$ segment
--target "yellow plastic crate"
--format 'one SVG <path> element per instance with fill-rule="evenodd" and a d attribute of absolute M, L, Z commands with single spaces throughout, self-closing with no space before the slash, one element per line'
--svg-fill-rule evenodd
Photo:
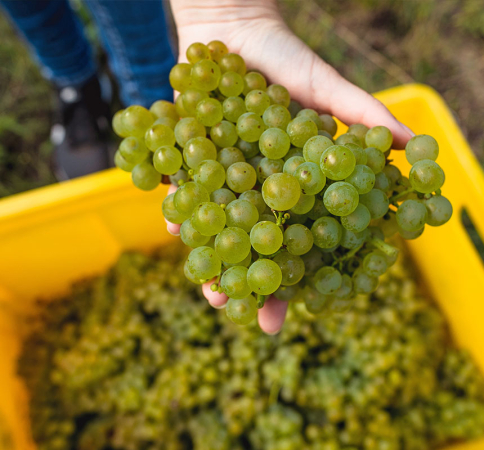
<path fill-rule="evenodd" d="M 0 200 L 0 449 L 18 450 L 35 449 L 29 430 L 26 393 L 15 373 L 16 359 L 21 348 L 17 318 L 32 309 L 32 300 L 39 298 L 52 298 L 67 291 L 73 281 L 103 272 L 116 261 L 121 252 L 129 249 L 148 250 L 174 238 L 167 233 L 161 213 L 161 203 L 167 187 L 161 187 L 150 193 L 141 192 L 132 186 L 129 174 L 116 169 Z M 400 120 L 412 128 L 417 134 L 428 133 L 437 139 L 441 149 L 438 161 L 445 169 L 446 179 L 443 191 L 454 205 L 454 216 L 448 224 L 439 228 L 429 227 L 421 238 L 407 244 L 429 290 L 444 311 L 459 345 L 470 350 L 484 373 L 484 266 L 461 222 L 461 215 L 464 207 L 484 237 L 484 176 L 446 105 L 432 89 L 421 85 L 408 85 L 382 92 L 377 95 Z M 457 446 L 466 450 L 484 450 L 484 439 Z M 399 167 L 407 173 L 409 169 L 403 152 L 392 152 Z"/>

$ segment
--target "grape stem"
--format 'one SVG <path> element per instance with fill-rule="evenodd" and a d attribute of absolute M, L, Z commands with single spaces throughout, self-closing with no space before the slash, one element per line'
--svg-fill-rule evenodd
<path fill-rule="evenodd" d="M 362 244 L 355 248 L 351 250 L 347 253 L 341 257 L 335 260 L 332 264 L 333 267 L 338 264 L 340 264 L 340 269 L 343 262 L 351 258 L 362 248 L 365 243 L 364 241 Z"/>
<path fill-rule="evenodd" d="M 277 211 L 273 210 L 272 211 L 276 219 L 276 225 L 278 226 L 282 226 L 285 222 L 285 213 L 280 211 L 276 213 L 276 212 Z"/>
<path fill-rule="evenodd" d="M 258 294 L 257 297 L 257 308 L 259 309 L 263 307 L 265 303 L 267 297 L 266 295 Z"/>
<path fill-rule="evenodd" d="M 372 237 L 368 239 L 368 243 L 372 245 L 389 257 L 395 257 L 398 255 L 399 251 L 398 249 L 388 244 L 382 240 L 375 237 Z"/>
<path fill-rule="evenodd" d="M 408 188 L 410 189 L 405 190 L 400 193 L 393 196 L 389 198 L 389 202 L 392 203 L 393 203 L 400 198 L 403 197 L 408 194 L 414 192 L 414 189 L 412 188 Z"/>

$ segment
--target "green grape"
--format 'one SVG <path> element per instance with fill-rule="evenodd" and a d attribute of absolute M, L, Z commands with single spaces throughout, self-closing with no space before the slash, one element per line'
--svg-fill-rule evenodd
<path fill-rule="evenodd" d="M 412 167 L 410 171 L 409 178 L 410 183 L 413 189 L 420 193 L 427 194 L 434 192 L 441 188 L 445 180 L 445 176 L 443 171 L 437 163 L 429 159 L 424 159 L 416 162 Z"/>
<path fill-rule="evenodd" d="M 317 194 L 322 191 L 326 183 L 326 177 L 322 173 L 319 167 L 319 165 L 312 162 L 305 162 L 297 167 L 297 169 L 293 172 L 293 176 L 297 179 L 300 185 L 303 194 L 309 195 L 313 195 Z"/>
<path fill-rule="evenodd" d="M 250 232 L 250 242 L 255 251 L 263 255 L 270 255 L 279 250 L 283 242 L 283 234 L 279 226 L 269 221 L 265 222 L 260 222 L 253 226 Z"/>
<path fill-rule="evenodd" d="M 296 170 L 301 164 L 305 163 L 305 159 L 301 156 L 293 156 L 286 160 L 283 167 L 283 172 L 290 175 L 293 175 Z"/>
<path fill-rule="evenodd" d="M 187 141 L 183 149 L 183 158 L 185 162 L 191 169 L 195 169 L 202 161 L 209 160 L 216 160 L 217 156 L 217 151 L 215 146 L 212 141 L 205 137 L 199 136 L 201 137 L 195 137 Z"/>
<path fill-rule="evenodd" d="M 279 300 L 284 301 L 290 301 L 300 297 L 301 293 L 301 289 L 297 283 L 296 285 L 288 286 L 281 285 L 274 293 L 273 295 Z"/>
<path fill-rule="evenodd" d="M 342 239 L 341 237 L 340 245 L 344 248 L 351 250 L 355 249 L 362 245 L 366 240 L 370 233 L 368 229 L 356 233 L 343 228 Z"/>
<path fill-rule="evenodd" d="M 315 315 L 323 312 L 328 309 L 331 302 L 331 297 L 326 295 L 322 294 L 315 289 L 311 288 L 310 286 L 306 286 L 303 291 L 303 297 L 306 308 L 308 312 Z"/>
<path fill-rule="evenodd" d="M 359 138 L 352 134 L 346 133 L 341 135 L 335 140 L 335 144 L 340 145 L 352 144 L 355 145 L 361 145 L 361 142 Z"/>
<path fill-rule="evenodd" d="M 324 265 L 323 260 L 323 255 L 321 251 L 317 246 L 313 246 L 307 253 L 301 255 L 301 259 L 302 259 L 305 265 L 305 273 L 306 277 L 310 277 L 314 275 L 319 268 Z"/>
<path fill-rule="evenodd" d="M 368 275 L 362 268 L 358 268 L 352 275 L 353 288 L 356 293 L 361 294 L 369 294 L 373 292 L 377 289 L 378 285 L 378 278 L 373 276 Z"/>
<path fill-rule="evenodd" d="M 239 196 L 239 199 L 244 200 L 246 200 L 252 203 L 257 209 L 259 213 L 259 216 L 263 214 L 266 208 L 266 205 L 263 199 L 261 192 L 257 190 L 248 190 L 244 192 Z"/>
<path fill-rule="evenodd" d="M 316 197 L 314 206 L 308 214 L 308 217 L 312 220 L 316 220 L 321 217 L 326 216 L 330 214 L 329 212 L 324 205 L 324 204 L 323 200 L 318 197 Z"/>
<path fill-rule="evenodd" d="M 189 116 L 196 116 L 196 110 L 198 103 L 205 99 L 208 99 L 209 97 L 208 93 L 202 90 L 193 88 L 188 88 L 181 96 L 183 100 L 183 107 Z"/>
<path fill-rule="evenodd" d="M 126 138 L 121 141 L 118 151 L 123 158 L 127 163 L 135 165 L 142 162 L 147 159 L 149 154 L 149 150 L 145 146 L 141 140 L 135 137 L 131 136 Z"/>
<path fill-rule="evenodd" d="M 245 158 L 247 160 L 259 154 L 259 151 L 258 142 L 248 142 L 243 140 L 239 138 L 236 143 L 235 146 L 243 153 Z"/>
<path fill-rule="evenodd" d="M 236 198 L 235 194 L 230 190 L 225 188 L 219 188 L 221 189 L 214 190 L 210 195 L 210 201 L 211 201 L 220 205 L 224 205 L 226 206 L 233 201 L 237 199 Z"/>
<path fill-rule="evenodd" d="M 157 117 L 158 119 L 163 118 L 167 118 L 172 119 L 176 123 L 179 119 L 178 113 L 177 113 L 175 105 L 171 102 L 164 100 L 158 100 L 153 103 L 150 108 L 149 111 Z"/>
<path fill-rule="evenodd" d="M 257 171 L 259 165 L 263 157 L 261 154 L 259 154 L 247 160 L 248 163 Z"/>
<path fill-rule="evenodd" d="M 326 131 L 324 130 L 318 130 L 318 135 L 321 136 L 325 137 L 331 140 L 332 143 L 334 144 L 333 136 Z"/>
<path fill-rule="evenodd" d="M 244 88 L 244 80 L 241 75 L 235 72 L 228 71 L 222 74 L 218 87 L 219 91 L 226 97 L 235 97 L 239 96 L 242 92 Z"/>
<path fill-rule="evenodd" d="M 183 92 L 191 86 L 191 73 L 192 65 L 188 63 L 178 63 L 172 68 L 170 72 L 169 77 L 170 84 L 175 91 Z"/>
<path fill-rule="evenodd" d="M 313 246 L 314 238 L 312 233 L 306 226 L 299 224 L 290 225 L 284 232 L 283 239 L 283 244 L 285 245 L 288 252 L 293 255 L 303 255 L 310 251 Z"/>
<path fill-rule="evenodd" d="M 198 285 L 202 285 L 206 280 L 202 280 L 202 279 L 196 277 L 190 270 L 188 264 L 188 260 L 186 260 L 184 266 L 184 274 L 187 279 L 191 282 Z"/>
<path fill-rule="evenodd" d="M 262 193 L 265 203 L 272 209 L 279 211 L 285 211 L 294 207 L 297 203 L 301 194 L 301 190 L 298 182 L 295 177 L 286 173 L 277 173 L 268 177 L 265 181 L 262 187 Z"/>
<path fill-rule="evenodd" d="M 212 279 L 220 273 L 221 269 L 221 260 L 212 247 L 205 246 L 201 246 L 192 250 L 189 255 L 187 262 L 188 270 L 197 278 L 207 280 Z"/>
<path fill-rule="evenodd" d="M 371 219 L 371 215 L 367 207 L 362 204 L 359 204 L 353 212 L 346 216 L 341 217 L 341 223 L 345 229 L 357 233 L 362 231 L 368 227 L 370 223 Z"/>
<path fill-rule="evenodd" d="M 175 207 L 174 203 L 174 199 L 175 193 L 173 193 L 164 198 L 162 205 L 162 209 L 163 215 L 169 222 L 177 224 L 181 224 L 188 219 L 188 216 L 179 212 Z M 205 244 L 200 244 L 203 245 Z"/>
<path fill-rule="evenodd" d="M 138 105 L 133 105 L 126 108 L 123 112 L 120 118 L 120 127 L 123 134 L 127 136 L 133 136 L 141 139 L 144 137 L 146 130 L 154 123 L 155 117 L 145 108 Z"/>
<path fill-rule="evenodd" d="M 283 171 L 284 161 L 281 159 L 276 159 L 262 158 L 259 162 L 257 169 L 257 174 L 258 182 L 261 184 L 271 175 L 275 173 L 280 173 Z"/>
<path fill-rule="evenodd" d="M 388 269 L 388 264 L 386 258 L 383 253 L 376 251 L 368 253 L 364 258 L 362 265 L 363 270 L 369 275 L 373 277 L 378 277 L 384 274 Z"/>
<path fill-rule="evenodd" d="M 222 121 L 223 117 L 222 104 L 217 100 L 213 98 L 207 98 L 202 100 L 197 104 L 196 111 L 196 117 L 199 122 L 203 125 L 207 127 L 211 127 Z"/>
<path fill-rule="evenodd" d="M 351 150 L 345 146 L 339 145 L 333 145 L 325 150 L 321 156 L 320 163 L 321 170 L 325 176 L 335 181 L 342 180 L 348 177 L 353 171 L 355 169 L 356 161 L 355 157 Z"/>
<path fill-rule="evenodd" d="M 295 147 L 291 147 L 283 159 L 285 162 L 292 157 L 295 156 L 303 157 L 303 153 L 301 148 Z"/>
<path fill-rule="evenodd" d="M 412 165 L 419 161 L 424 159 L 429 160 L 435 161 L 439 154 L 439 147 L 437 141 L 433 137 L 426 135 L 419 135 L 411 138 L 408 142 L 405 149 L 407 161 Z"/>
<path fill-rule="evenodd" d="M 222 290 L 229 298 L 234 299 L 243 299 L 250 295 L 252 291 L 251 290 L 247 282 L 247 274 L 248 270 L 247 267 L 239 266 L 233 266 L 224 272 L 221 278 L 220 283 Z"/>
<path fill-rule="evenodd" d="M 334 145 L 332 140 L 328 138 L 323 136 L 318 135 L 312 137 L 304 144 L 303 151 L 303 155 L 306 161 L 314 163 L 319 165 L 321 160 L 321 156 L 326 149 Z"/>
<path fill-rule="evenodd" d="M 222 108 L 223 110 L 223 115 L 226 120 L 231 122 L 236 123 L 239 117 L 243 114 L 247 112 L 244 100 L 239 97 L 227 97 L 223 102 Z"/>
<path fill-rule="evenodd" d="M 399 169 L 395 166 L 391 164 L 388 164 L 383 168 L 382 173 L 383 173 L 387 176 L 391 183 L 392 187 L 396 186 L 401 177 L 401 173 Z"/>
<path fill-rule="evenodd" d="M 385 160 L 385 155 L 379 150 L 373 147 L 369 147 L 364 150 L 367 156 L 367 161 L 366 165 L 376 174 L 382 171 L 385 166 L 386 161 Z"/>
<path fill-rule="evenodd" d="M 303 109 L 302 105 L 298 102 L 294 100 L 290 100 L 289 106 L 287 107 L 291 115 L 291 118 L 295 118 L 297 115 L 297 113 Z"/>
<path fill-rule="evenodd" d="M 303 277 L 305 273 L 305 268 L 303 260 L 299 256 L 290 254 L 286 251 L 277 254 L 272 260 L 281 268 L 282 278 L 281 285 L 287 286 L 291 286 L 297 284 Z"/>
<path fill-rule="evenodd" d="M 251 264 L 248 270 L 247 279 L 249 285 L 253 292 L 259 295 L 268 295 L 273 293 L 280 287 L 282 279 L 282 273 L 280 268 L 274 261 L 267 259 L 263 259 L 261 258 Z"/>
<path fill-rule="evenodd" d="M 265 125 L 260 116 L 252 112 L 248 112 L 243 114 L 238 118 L 237 123 L 237 132 L 240 138 L 248 142 L 254 142 L 258 141 L 260 137 L 265 130 Z"/>
<path fill-rule="evenodd" d="M 349 183 L 345 182 L 337 182 L 330 185 L 325 191 L 323 199 L 324 205 L 331 214 L 338 216 L 345 216 L 352 213 L 356 208 L 359 202 L 359 198 L 358 193 L 355 187 Z"/>
<path fill-rule="evenodd" d="M 318 247 L 323 249 L 327 249 L 332 248 L 338 245 L 341 240 L 343 232 L 343 229 L 340 224 L 337 220 L 331 217 L 326 216 L 318 219 L 314 222 L 311 228 L 311 232 L 313 235 L 314 240 L 314 244 Z"/>
<path fill-rule="evenodd" d="M 178 118 L 176 121 L 169 117 L 161 117 L 157 119 L 156 119 L 153 125 L 163 125 L 168 127 L 174 130 L 175 127 L 177 122 L 178 122 Z"/>
<path fill-rule="evenodd" d="M 246 268 L 251 264 L 252 260 L 252 252 L 249 252 L 249 253 L 245 259 L 240 262 L 233 264 L 222 261 L 223 266 L 226 268 L 228 268 L 238 266 L 242 266 Z"/>
<path fill-rule="evenodd" d="M 341 314 L 345 313 L 351 310 L 355 303 L 353 298 L 334 298 L 331 302 L 328 307 L 328 310 L 330 313 Z"/>
<path fill-rule="evenodd" d="M 375 185 L 375 181 L 376 177 L 373 171 L 369 167 L 365 165 L 361 165 L 357 164 L 354 169 L 354 171 L 344 180 L 354 186 L 359 194 L 365 194 L 371 191 Z"/>
<path fill-rule="evenodd" d="M 352 297 L 353 295 L 353 283 L 351 277 L 347 274 L 343 274 L 342 276 L 342 280 L 340 288 L 335 291 L 332 295 L 335 299 L 348 299 Z"/>
<path fill-rule="evenodd" d="M 295 224 L 305 224 L 307 221 L 308 215 L 306 214 L 299 214 L 295 213 L 291 210 L 290 216 L 286 221 L 285 223 L 287 226 Z"/>
<path fill-rule="evenodd" d="M 207 46 L 201 43 L 197 42 L 192 44 L 186 49 L 186 54 L 187 59 L 192 65 L 201 60 L 206 60 L 210 59 L 210 52 Z"/>
<path fill-rule="evenodd" d="M 217 62 L 218 63 L 221 59 L 222 57 L 228 53 L 228 49 L 224 43 L 218 40 L 213 40 L 207 44 L 211 57 L 211 59 Z"/>
<path fill-rule="evenodd" d="M 237 141 L 237 132 L 234 124 L 228 121 L 223 120 L 211 128 L 210 132 L 210 136 L 213 142 L 218 146 L 223 148 L 228 147 L 234 146 Z"/>
<path fill-rule="evenodd" d="M 286 131 L 289 136 L 291 142 L 294 146 L 302 148 L 309 139 L 314 136 L 318 135 L 318 130 L 316 124 L 309 118 L 300 116 L 293 119 L 288 125 Z"/>
<path fill-rule="evenodd" d="M 278 104 L 288 108 L 290 104 L 291 98 L 290 100 L 290 95 L 288 91 L 284 86 L 276 84 L 268 86 L 266 91 L 270 98 L 273 104 Z"/>
<path fill-rule="evenodd" d="M 229 227 L 237 227 L 241 228 L 247 233 L 251 231 L 252 227 L 256 224 L 259 219 L 259 214 L 257 209 L 250 201 L 237 199 L 229 203 L 225 209 L 226 217 L 226 225 Z"/>
<path fill-rule="evenodd" d="M 193 86 L 198 89 L 205 91 L 211 91 L 216 89 L 219 83 L 221 76 L 221 71 L 219 65 L 213 61 L 205 59 L 204 60 L 200 60 L 193 65 L 191 72 L 191 78 Z"/>
<path fill-rule="evenodd" d="M 262 133 L 259 140 L 259 147 L 262 154 L 268 158 L 273 159 L 278 159 L 282 158 L 286 155 L 289 150 L 290 146 L 290 141 L 288 136 L 285 131 L 278 128 L 269 128 Z"/>
<path fill-rule="evenodd" d="M 229 71 L 233 71 L 237 73 L 243 77 L 246 73 L 246 65 L 244 59 L 240 55 L 233 53 L 224 54 L 219 61 L 219 65 L 222 73 Z"/>
<path fill-rule="evenodd" d="M 373 147 L 381 151 L 381 152 L 385 152 L 390 149 L 393 142 L 393 137 L 391 131 L 387 128 L 383 126 L 376 126 L 369 129 L 365 136 L 365 142 L 367 147 Z"/>
<path fill-rule="evenodd" d="M 290 211 L 296 214 L 301 215 L 309 213 L 312 209 L 315 203 L 315 196 L 313 195 L 308 195 L 301 193 L 301 194 L 297 203 Z"/>
<path fill-rule="evenodd" d="M 387 214 L 382 218 L 381 218 L 378 224 L 383 233 L 385 237 L 390 237 L 396 234 L 397 233 L 399 228 L 396 219 L 396 215 L 394 214 Z"/>
<path fill-rule="evenodd" d="M 161 181 L 161 174 L 156 171 L 151 162 L 148 159 L 136 165 L 135 165 L 131 172 L 133 184 L 138 188 L 142 190 L 149 191 L 154 189 L 160 185 Z"/>
<path fill-rule="evenodd" d="M 388 211 L 389 205 L 389 201 L 387 197 L 384 192 L 378 189 L 372 189 L 371 191 L 365 194 L 361 195 L 359 200 L 361 204 L 367 207 L 370 213 L 373 220 L 378 219 L 384 216 Z"/>
<path fill-rule="evenodd" d="M 188 174 L 186 170 L 182 169 L 178 170 L 174 175 L 169 175 L 170 183 L 176 186 L 180 186 L 186 182 L 188 181 Z"/>
<path fill-rule="evenodd" d="M 333 117 L 331 115 L 323 114 L 319 116 L 322 122 L 322 129 L 326 131 L 332 136 L 336 135 L 337 129 L 337 124 Z"/>
<path fill-rule="evenodd" d="M 338 270 L 333 267 L 326 266 L 319 269 L 314 276 L 314 285 L 318 292 L 325 295 L 330 295 L 337 291 L 341 287 L 342 283 L 342 278 L 341 274 Z"/>
<path fill-rule="evenodd" d="M 260 116 L 262 116 L 264 112 L 271 104 L 271 100 L 268 94 L 262 90 L 253 90 L 248 93 L 245 98 L 245 103 L 247 111 L 254 113 Z"/>
<path fill-rule="evenodd" d="M 316 125 L 318 129 L 318 131 L 323 129 L 322 128 L 323 124 L 321 119 L 316 111 L 312 109 L 307 108 L 301 110 L 297 113 L 296 117 L 306 117 L 312 120 Z"/>
<path fill-rule="evenodd" d="M 177 124 L 174 131 L 176 141 L 179 146 L 183 148 L 191 139 L 199 137 L 206 137 L 206 132 L 205 127 L 193 117 L 182 118 Z"/>
<path fill-rule="evenodd" d="M 125 110 L 118 110 L 114 115 L 112 121 L 112 127 L 117 136 L 124 138 L 129 136 L 130 135 L 126 134 L 122 124 L 122 115 L 124 111 Z"/>
<path fill-rule="evenodd" d="M 267 87 L 267 82 L 264 76 L 257 72 L 247 72 L 244 77 L 244 82 L 243 95 L 246 96 L 250 91 L 257 90 L 265 91 Z"/>
<path fill-rule="evenodd" d="M 209 236 L 204 236 L 199 233 L 193 226 L 190 219 L 186 219 L 182 224 L 180 228 L 180 237 L 183 243 L 188 246 L 192 248 L 196 248 L 201 246 L 205 246 L 208 242 L 210 238 Z"/>
<path fill-rule="evenodd" d="M 241 193 L 245 191 L 253 188 L 256 183 L 257 179 L 256 171 L 251 165 L 246 162 L 238 162 L 233 164 L 227 169 L 226 174 L 226 180 L 227 184 L 231 190 L 237 193 Z"/>
<path fill-rule="evenodd" d="M 259 220 L 260 221 L 269 221 L 273 223 L 277 223 L 277 221 L 273 213 L 264 213 L 260 215 Z"/>
<path fill-rule="evenodd" d="M 423 203 L 419 201 L 415 200 L 406 200 L 400 204 L 397 210 L 396 215 L 396 220 L 399 227 L 405 231 L 414 232 L 424 227 L 427 219 L 427 209 Z"/>
<path fill-rule="evenodd" d="M 115 166 L 122 170 L 126 172 L 131 172 L 134 167 L 137 164 L 133 163 L 129 163 L 126 161 L 118 150 L 118 151 L 115 152 L 114 159 Z"/>
<path fill-rule="evenodd" d="M 162 146 L 156 150 L 153 156 L 153 163 L 154 167 L 160 174 L 165 175 L 173 175 L 179 171 L 182 165 L 183 161 L 182 155 L 178 149 L 173 146 Z"/>
<path fill-rule="evenodd" d="M 380 228 L 376 226 L 371 226 L 367 228 L 370 233 L 371 237 L 384 241 L 385 239 L 384 233 L 382 232 L 381 228 Z"/>
<path fill-rule="evenodd" d="M 237 162 L 245 162 L 245 158 L 242 152 L 238 148 L 234 147 L 226 147 L 219 151 L 217 156 L 217 160 L 224 168 L 226 170 L 233 164 Z"/>
<path fill-rule="evenodd" d="M 175 102 L 175 106 L 177 111 L 177 114 L 181 117 L 179 118 L 184 118 L 189 116 L 189 114 L 184 107 L 183 102 L 183 97 L 184 96 L 180 95 L 176 98 Z"/>
<path fill-rule="evenodd" d="M 362 124 L 353 124 L 351 125 L 350 125 L 347 131 L 347 133 L 354 135 L 362 142 L 365 142 L 365 138 L 369 128 Z"/>
<path fill-rule="evenodd" d="M 221 188 L 225 182 L 225 170 L 223 166 L 216 161 L 212 160 L 204 160 L 195 168 L 193 178 L 195 182 L 204 186 L 209 193 Z"/>
<path fill-rule="evenodd" d="M 226 218 L 224 210 L 217 204 L 213 202 L 202 202 L 195 207 L 191 218 L 192 226 L 201 234 L 205 236 L 213 236 L 219 233 L 224 229 L 226 222 Z"/>
<path fill-rule="evenodd" d="M 291 120 L 291 116 L 287 108 L 281 105 L 273 104 L 268 107 L 264 112 L 262 117 L 265 124 L 268 128 L 278 128 L 284 131 L 287 129 L 287 126 Z"/>
<path fill-rule="evenodd" d="M 238 325 L 248 325 L 257 315 L 257 303 L 255 297 L 251 295 L 248 296 L 242 299 L 238 299 L 230 298 L 227 303 L 226 310 L 227 317 L 233 322 Z"/>
<path fill-rule="evenodd" d="M 251 250 L 251 242 L 248 235 L 243 229 L 236 227 L 229 227 L 222 230 L 215 238 L 215 249 L 222 261 L 232 264 L 239 263 L 245 259 Z"/>
<path fill-rule="evenodd" d="M 358 145 L 352 144 L 353 143 L 349 143 L 344 145 L 349 148 L 352 152 L 355 157 L 356 163 L 358 165 L 366 165 L 368 160 L 367 154 L 366 154 L 365 150 Z"/>
<path fill-rule="evenodd" d="M 384 192 L 388 192 L 391 188 L 391 184 L 392 186 L 391 180 L 382 172 L 380 172 L 375 175 L 375 179 L 374 188 L 382 190 Z"/>
<path fill-rule="evenodd" d="M 440 226 L 444 224 L 449 221 L 452 215 L 453 211 L 452 205 L 446 197 L 440 195 L 438 196 L 434 196 L 429 199 L 424 200 L 423 203 L 427 210 L 427 217 L 426 221 L 428 225 L 433 226 Z"/>
<path fill-rule="evenodd" d="M 174 202 L 176 208 L 180 213 L 185 215 L 190 216 L 197 205 L 203 202 L 209 202 L 210 199 L 209 194 L 205 188 L 197 183 L 193 182 L 187 182 L 179 187 L 175 193 Z"/>
<path fill-rule="evenodd" d="M 422 235 L 424 231 L 425 227 L 423 227 L 416 231 L 410 231 L 404 230 L 401 228 L 398 229 L 400 236 L 407 240 L 412 240 L 416 239 Z"/>

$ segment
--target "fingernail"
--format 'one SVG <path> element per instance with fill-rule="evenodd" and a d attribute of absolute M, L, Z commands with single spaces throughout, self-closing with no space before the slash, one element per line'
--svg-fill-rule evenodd
<path fill-rule="evenodd" d="M 281 329 L 278 329 L 280 330 L 276 330 L 275 332 L 266 332 L 266 334 L 270 336 L 274 336 L 280 333 Z"/>
<path fill-rule="evenodd" d="M 170 231 L 169 227 L 167 227 L 167 230 L 170 235 L 175 236 L 180 236 L 180 233 L 174 233 Z"/>
<path fill-rule="evenodd" d="M 227 308 L 226 307 L 226 303 L 225 303 L 221 305 L 212 305 L 211 303 L 211 306 L 215 309 L 219 310 Z"/>
<path fill-rule="evenodd" d="M 413 137 L 417 135 L 408 127 L 402 123 L 400 122 L 401 127 L 407 131 L 412 137 Z"/>

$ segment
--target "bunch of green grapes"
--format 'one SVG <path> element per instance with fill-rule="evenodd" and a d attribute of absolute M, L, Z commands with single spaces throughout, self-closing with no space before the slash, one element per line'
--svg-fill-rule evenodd
<path fill-rule="evenodd" d="M 170 74 L 171 85 L 179 94 L 175 103 L 156 101 L 149 110 L 139 106 L 131 106 L 115 115 L 112 128 L 123 138 L 115 158 L 118 167 L 131 172 L 134 184 L 141 189 L 154 189 L 162 181 L 179 187 L 163 201 L 162 210 L 167 221 L 180 225 L 181 240 L 192 249 L 185 266 L 185 274 L 192 282 L 201 284 L 213 279 L 212 289 L 228 295 L 227 315 L 238 324 L 248 324 L 271 293 L 283 301 L 304 297 L 309 311 L 318 313 L 328 308 L 340 309 L 351 304 L 357 294 L 369 294 L 377 288 L 379 279 L 397 259 L 398 250 L 384 241 L 396 233 L 406 239 L 415 239 L 423 233 L 425 225 L 441 226 L 452 216 L 452 205 L 441 193 L 445 175 L 435 160 L 440 149 L 432 136 L 422 135 L 411 138 L 405 152 L 412 168 L 407 179 L 389 158 L 394 137 L 385 126 L 351 125 L 345 133 L 336 138 L 337 124 L 333 117 L 303 108 L 291 99 L 286 88 L 278 84 L 269 85 L 261 73 L 248 70 L 242 57 L 233 53 L 219 40 L 206 44 L 194 43 L 187 50 L 188 62 L 175 65 Z"/>

